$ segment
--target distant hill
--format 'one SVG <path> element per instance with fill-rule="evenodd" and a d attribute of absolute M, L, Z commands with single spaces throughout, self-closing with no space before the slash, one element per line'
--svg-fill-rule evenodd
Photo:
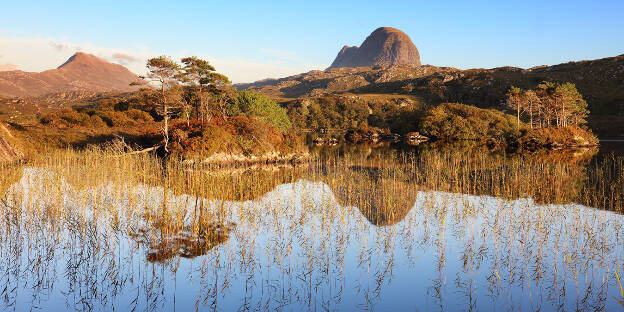
<path fill-rule="evenodd" d="M 354 47 L 344 46 L 339 53 L 329 68 L 374 66 L 385 67 L 399 65 L 421 66 L 420 54 L 418 50 L 411 40 L 409 36 L 400 30 L 392 27 L 381 27 L 372 32 L 365 40 L 360 47 Z"/>
<path fill-rule="evenodd" d="M 550 66 L 541 66 L 528 69 L 513 67 L 504 67 L 489 69 L 471 69 L 463 70 L 455 68 L 426 65 L 420 66 L 407 66 L 340 68 L 332 68 L 322 71 L 317 70 L 280 79 L 269 79 L 247 84 L 235 85 L 240 89 L 252 89 L 276 98 L 318 97 L 338 93 L 375 94 L 402 94 L 416 96 L 425 104 L 434 105 L 445 102 L 457 102 L 485 108 L 493 108 L 504 109 L 505 94 L 511 85 L 526 88 L 534 88 L 540 81 L 573 82 L 587 101 L 590 109 L 590 126 L 602 136 L 624 136 L 624 128 L 621 124 L 624 120 L 624 55 L 595 60 L 572 62 Z"/>
<path fill-rule="evenodd" d="M 34 72 L 26 72 L 19 70 L 0 72 L 0 95 L 7 97 L 39 96 L 54 93 L 71 91 L 114 92 L 131 91 L 130 83 L 139 80 L 137 76 L 122 65 L 114 64 L 87 53 L 78 52 L 57 68 L 38 73 Z"/>
<path fill-rule="evenodd" d="M 251 83 L 237 84 L 234 86 L 239 89 L 250 89 L 262 92 L 272 97 L 279 98 L 295 98 L 303 96 L 317 96 L 325 94 L 355 91 L 362 87 L 429 76 L 441 72 L 455 72 L 459 69 L 448 67 L 438 67 L 429 65 L 417 66 L 401 65 L 403 66 L 381 67 L 330 68 L 324 71 L 316 70 L 279 79 L 266 79 Z"/>

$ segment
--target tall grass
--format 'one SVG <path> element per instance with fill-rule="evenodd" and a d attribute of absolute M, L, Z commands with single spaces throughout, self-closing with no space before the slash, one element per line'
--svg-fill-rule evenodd
<path fill-rule="evenodd" d="M 176 160 L 164 161 L 151 154 L 121 155 L 103 149 L 63 150 L 47 152 L 25 165 L 0 165 L 0 209 L 0 293 L 6 307 L 17 307 L 27 291 L 30 305 L 44 302 L 54 292 L 55 279 L 67 284 L 73 309 L 170 309 L 174 283 L 199 280 L 196 293 L 188 294 L 198 308 L 228 309 L 218 304 L 229 296 L 240 295 L 240 284 L 255 291 L 249 296 L 244 293 L 240 309 L 278 309 L 282 307 L 338 307 L 354 298 L 364 298 L 359 307 L 374 308 L 393 287 L 393 280 L 411 272 L 405 263 L 418 264 L 422 256 L 435 256 L 434 276 L 416 281 L 441 309 L 452 309 L 455 301 L 468 308 L 485 307 L 479 299 L 486 296 L 512 310 L 531 294 L 536 308 L 551 305 L 564 309 L 605 309 L 622 300 L 619 265 L 624 257 L 620 232 L 624 229 L 621 215 L 604 212 L 610 210 L 623 213 L 624 163 L 622 157 L 583 157 L 575 162 L 565 155 L 517 154 L 460 149 L 424 149 L 414 152 L 370 148 L 346 153 L 321 153 L 304 165 L 238 166 L 192 165 Z M 573 203 L 606 210 L 592 212 Z M 197 258 L 196 262 L 184 262 L 184 258 Z"/>

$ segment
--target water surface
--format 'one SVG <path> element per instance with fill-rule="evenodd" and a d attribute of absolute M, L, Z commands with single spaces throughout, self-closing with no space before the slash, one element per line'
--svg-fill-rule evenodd
<path fill-rule="evenodd" d="M 353 151 L 327 149 L 316 162 L 298 167 L 210 168 L 158 167 L 158 163 L 149 159 L 119 160 L 100 159 L 100 167 L 87 166 L 95 155 L 78 156 L 77 160 L 57 160 L 5 168 L 0 229 L 0 286 L 3 309 L 9 310 L 275 310 L 418 310 L 422 311 L 491 310 L 615 310 L 624 308 L 621 279 L 624 274 L 624 216 L 619 212 L 621 193 L 624 178 L 620 158 L 585 153 L 511 156 L 498 154 L 483 156 L 483 152 L 445 152 L 434 149 L 406 153 L 372 147 Z"/>

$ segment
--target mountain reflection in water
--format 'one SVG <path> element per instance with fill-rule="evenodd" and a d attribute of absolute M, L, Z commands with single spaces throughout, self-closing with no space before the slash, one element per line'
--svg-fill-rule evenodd
<path fill-rule="evenodd" d="M 317 163 L 301 168 L 277 168 L 269 171 L 226 169 L 225 173 L 175 170 L 170 179 L 185 181 L 183 190 L 176 183 L 164 184 L 115 181 L 97 177 L 87 184 L 79 181 L 92 178 L 74 173 L 85 171 L 37 167 L 13 167 L 4 181 L 0 231 L 0 285 L 3 305 L 6 309 L 81 310 L 353 310 L 357 309 L 400 310 L 621 310 L 621 277 L 624 273 L 624 215 L 566 201 L 580 195 L 594 175 L 579 166 L 530 165 L 503 158 L 490 158 L 465 165 L 468 159 L 425 156 L 428 167 L 417 174 L 413 171 L 424 158 L 400 161 L 384 159 L 348 160 L 338 163 Z M 516 182 L 516 175 L 533 172 L 533 180 Z M 534 189 L 529 184 L 539 180 L 555 184 Z M 564 183 L 576 188 L 573 192 L 555 190 Z M 448 171 L 450 161 L 463 170 Z M 461 190 L 475 195 L 457 193 L 452 190 Z M 557 171 L 556 180 L 547 176 Z M 514 184 L 509 189 L 498 183 Z M 245 190 L 255 185 L 258 191 Z"/>

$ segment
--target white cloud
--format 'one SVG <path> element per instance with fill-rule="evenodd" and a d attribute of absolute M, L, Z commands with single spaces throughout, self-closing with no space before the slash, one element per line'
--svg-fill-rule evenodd
<path fill-rule="evenodd" d="M 151 57 L 166 54 L 178 59 L 184 56 L 195 55 L 210 61 L 218 71 L 230 77 L 233 82 L 250 82 L 266 78 L 276 78 L 288 76 L 315 69 L 323 69 L 324 65 L 304 63 L 293 52 L 271 49 L 264 49 L 260 51 L 268 56 L 265 61 L 254 61 L 236 58 L 222 59 L 211 57 L 207 55 L 184 51 L 173 53 L 169 51 L 156 52 L 146 48 L 136 49 L 109 48 L 82 42 L 77 43 L 67 39 L 59 38 L 27 37 L 13 37 L 0 34 L 0 45 L 3 61 L 22 70 L 38 72 L 49 69 L 55 68 L 66 61 L 72 55 L 78 51 L 90 53 L 114 63 L 124 65 L 130 70 L 140 75 L 145 73 L 145 61 Z"/>

